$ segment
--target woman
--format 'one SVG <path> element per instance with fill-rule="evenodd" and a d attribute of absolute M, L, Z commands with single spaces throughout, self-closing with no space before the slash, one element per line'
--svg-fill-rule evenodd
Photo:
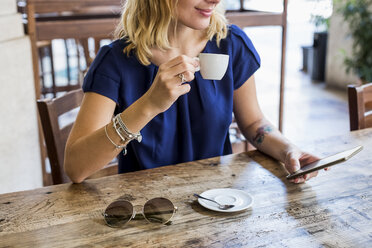
<path fill-rule="evenodd" d="M 85 94 L 78 116 L 67 143 L 65 157 L 65 170 L 73 182 L 80 182 L 119 155 L 119 173 L 173 164 L 232 153 L 228 133 L 233 111 L 240 128 L 247 139 L 263 152 L 284 163 L 287 170 L 293 172 L 299 169 L 301 165 L 317 159 L 312 155 L 302 152 L 281 135 L 264 117 L 258 105 L 253 73 L 259 68 L 260 59 L 250 40 L 242 30 L 233 25 L 227 26 L 223 15 L 216 10 L 220 0 L 127 0 L 123 11 L 122 20 L 117 32 L 119 39 L 101 49 L 86 76 L 83 87 Z M 195 58 L 200 52 L 226 54 L 230 55 L 228 70 L 220 81 L 204 80 L 196 69 L 199 65 Z M 316 172 L 292 181 L 298 184 L 316 175 Z"/>

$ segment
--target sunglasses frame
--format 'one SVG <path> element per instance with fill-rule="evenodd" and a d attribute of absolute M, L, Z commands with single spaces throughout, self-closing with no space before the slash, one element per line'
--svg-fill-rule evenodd
<path fill-rule="evenodd" d="M 172 201 L 166 198 L 162 197 L 156 197 L 146 201 L 145 204 L 141 205 L 133 205 L 130 201 L 122 199 L 119 199 L 114 201 L 107 206 L 103 214 L 104 220 L 107 226 L 114 228 L 120 228 L 124 226 L 137 216 L 137 214 L 141 214 L 144 219 L 148 222 L 152 224 L 157 224 L 166 225 L 170 223 L 172 218 L 178 210 L 178 208 L 174 205 Z M 172 216 L 165 222 L 157 223 L 149 220 L 144 213 L 144 211 L 145 205 L 150 201 L 155 199 L 163 199 L 167 200 L 172 204 L 173 208 Z M 130 204 L 132 208 L 132 214 L 128 221 L 122 224 L 118 225 L 112 225 L 107 222 L 106 217 L 108 216 L 106 213 L 107 208 L 112 204 L 116 202 L 126 202 Z M 141 212 L 139 213 L 136 212 L 135 207 L 137 207 L 140 206 L 141 208 Z"/>

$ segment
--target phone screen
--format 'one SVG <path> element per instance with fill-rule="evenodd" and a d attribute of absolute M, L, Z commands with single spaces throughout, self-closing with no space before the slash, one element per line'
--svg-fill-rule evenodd
<path fill-rule="evenodd" d="M 304 166 L 299 170 L 287 176 L 287 179 L 293 179 L 300 176 L 331 166 L 345 161 L 347 160 L 362 150 L 363 146 L 359 146 L 352 149 L 341 152 L 330 156 L 319 160 Z"/>

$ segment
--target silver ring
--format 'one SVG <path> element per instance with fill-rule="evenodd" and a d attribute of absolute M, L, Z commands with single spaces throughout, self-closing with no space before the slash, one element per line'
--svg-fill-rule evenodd
<path fill-rule="evenodd" d="M 179 73 L 181 74 L 178 74 L 178 76 L 181 80 L 181 84 L 187 81 L 186 80 L 186 79 L 183 73 Z"/>

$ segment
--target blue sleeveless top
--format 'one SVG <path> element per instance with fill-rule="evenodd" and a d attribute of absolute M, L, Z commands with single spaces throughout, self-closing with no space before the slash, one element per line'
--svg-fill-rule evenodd
<path fill-rule="evenodd" d="M 217 53 L 229 55 L 229 64 L 224 77 L 220 80 L 205 80 L 201 77 L 200 72 L 195 72 L 195 79 L 190 83 L 191 91 L 179 97 L 177 101 L 166 111 L 158 115 L 147 124 L 141 131 L 143 138 L 141 144 L 134 140 L 127 145 L 128 155 L 119 154 L 119 173 L 151 168 L 191 161 L 228 154 L 232 152 L 229 137 L 229 126 L 232 120 L 233 102 L 233 91 L 243 85 L 260 66 L 260 59 L 251 41 L 243 31 L 235 25 L 230 25 L 227 38 L 221 40 L 219 48 L 215 39 L 208 41 L 202 53 Z M 117 40 L 101 48 L 90 68 L 85 78 L 83 86 L 84 92 L 95 92 L 111 99 L 117 103 L 115 113 L 122 112 L 145 93 L 150 88 L 159 68 L 153 64 L 146 66 L 142 65 L 134 55 L 129 57 L 122 52 L 126 44 L 124 40 Z"/>

